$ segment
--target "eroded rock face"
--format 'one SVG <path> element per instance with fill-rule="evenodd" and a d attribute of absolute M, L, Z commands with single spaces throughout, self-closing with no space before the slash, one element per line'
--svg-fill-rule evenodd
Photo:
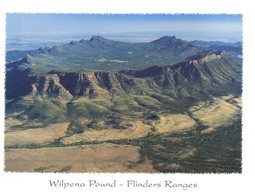
<path fill-rule="evenodd" d="M 14 69 L 8 72 L 6 81 L 7 87 L 6 95 L 8 99 L 15 98 L 15 91 L 17 91 L 16 96 L 21 96 L 31 94 L 39 94 L 45 97 L 54 97 L 59 96 L 69 99 L 76 96 L 95 96 L 108 95 L 114 93 L 146 94 L 150 91 L 174 91 L 177 97 L 188 97 L 199 98 L 205 95 L 223 95 L 227 92 L 241 92 L 241 64 L 233 58 L 222 52 L 220 53 L 215 53 L 197 57 L 188 61 L 171 66 L 167 66 L 163 67 L 155 66 L 139 71 L 101 72 L 95 72 L 69 73 L 71 72 L 64 73 L 52 71 L 45 75 L 41 76 L 33 76 L 28 69 L 22 70 Z M 13 81 L 10 77 L 16 77 L 17 79 Z"/>
<path fill-rule="evenodd" d="M 88 72 L 84 73 L 65 73 L 63 74 L 59 73 L 58 76 L 60 77 L 60 81 L 65 88 L 68 89 L 73 96 L 95 96 L 104 95 L 108 94 L 111 90 L 115 90 L 120 92 L 124 92 L 121 86 L 121 81 L 123 76 L 118 73 L 106 72 Z"/>
<path fill-rule="evenodd" d="M 37 84 L 37 86 L 38 86 L 36 91 L 44 96 L 49 97 L 64 97 L 68 99 L 72 98 L 72 96 L 68 90 L 63 86 L 60 84 L 60 80 L 58 76 L 59 75 L 54 74 L 50 74 L 41 78 Z"/>

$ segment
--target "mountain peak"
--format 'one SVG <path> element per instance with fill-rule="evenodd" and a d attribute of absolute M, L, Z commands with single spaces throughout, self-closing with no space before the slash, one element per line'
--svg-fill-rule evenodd
<path fill-rule="evenodd" d="M 83 39 L 82 39 L 78 41 L 81 43 L 85 43 L 87 41 Z"/>
<path fill-rule="evenodd" d="M 104 41 L 109 40 L 101 36 L 96 35 L 98 36 L 93 35 L 95 36 L 92 36 L 90 40 L 88 41 Z"/>
<path fill-rule="evenodd" d="M 161 44 L 165 44 L 170 42 L 175 41 L 177 40 L 175 36 L 165 36 L 161 37 L 151 42 L 154 43 Z"/>

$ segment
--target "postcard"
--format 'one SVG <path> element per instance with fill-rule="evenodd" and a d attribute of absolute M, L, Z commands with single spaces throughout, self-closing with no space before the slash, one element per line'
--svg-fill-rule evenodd
<path fill-rule="evenodd" d="M 215 193 L 221 189 L 239 192 L 245 184 L 243 177 L 248 178 L 245 144 L 248 130 L 244 120 L 245 110 L 242 100 L 246 98 L 244 77 L 246 57 L 243 45 L 247 40 L 244 34 L 244 12 L 209 13 L 166 12 L 138 13 L 71 12 L 12 12 L 7 9 L 4 15 L 5 25 L 3 53 L 3 81 L 4 87 L 3 98 L 3 166 L 1 179 L 5 186 L 17 186 L 22 190 L 28 189 L 30 185 L 37 186 L 30 189 L 28 193 L 33 193 L 39 188 L 48 193 L 101 193 L 107 190 L 117 192 L 144 191 L 162 193 Z M 227 186 L 236 182 L 240 186 L 236 185 L 230 190 Z M 4 193 L 11 193 L 4 187 Z M 22 177 L 28 178 L 27 183 Z"/>

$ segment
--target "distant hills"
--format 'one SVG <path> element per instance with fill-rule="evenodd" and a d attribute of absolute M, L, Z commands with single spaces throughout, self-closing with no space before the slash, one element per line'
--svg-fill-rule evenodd
<path fill-rule="evenodd" d="M 174 36 L 165 36 L 151 42 L 152 43 L 160 44 L 165 45 L 170 44 L 167 46 L 174 48 L 177 44 L 179 48 L 187 48 L 196 46 L 200 48 L 204 48 L 205 50 L 212 49 L 223 51 L 225 51 L 231 53 L 242 55 L 242 42 L 230 43 L 226 42 L 214 41 L 202 41 L 196 40 L 188 42 L 180 39 L 178 39 Z M 51 51 L 52 49 L 48 47 L 38 48 L 40 49 L 30 50 L 15 50 L 7 51 L 6 54 L 6 64 L 11 63 L 20 60 L 28 55 L 30 56 L 34 56 L 41 53 L 46 53 Z M 115 42 L 122 43 L 124 42 L 114 41 L 110 40 L 100 36 L 93 36 L 89 41 L 94 43 L 92 47 L 99 46 L 107 45 L 107 43 L 109 47 L 110 45 Z M 98 59 L 98 62 L 111 62 L 111 59 L 107 59 L 101 58 L 103 59 Z M 83 39 L 78 42 L 83 43 L 89 42 Z M 73 41 L 69 43 L 74 45 L 77 44 L 77 41 Z M 127 54 L 132 55 L 133 54 L 130 50 Z M 66 47 L 69 45 L 65 43 Z M 55 49 L 60 46 L 56 46 Z M 64 45 L 61 46 L 64 47 Z M 116 59 L 115 62 L 117 62 Z"/>
<path fill-rule="evenodd" d="M 28 55 L 33 56 L 41 53 L 49 49 L 50 48 L 44 47 L 46 48 L 41 48 L 34 50 L 15 50 L 7 51 L 6 54 L 6 62 L 7 64 L 13 62 L 20 60 Z"/>
<path fill-rule="evenodd" d="M 242 42 L 229 43 L 217 41 L 202 41 L 194 40 L 196 41 L 191 41 L 192 44 L 197 46 L 206 48 L 214 50 L 218 50 L 227 52 L 233 55 L 238 55 L 240 58 L 242 55 Z"/>
<path fill-rule="evenodd" d="M 7 62 L 13 61 L 7 64 L 7 67 L 11 67 L 16 65 L 31 69 L 39 74 L 43 74 L 52 70 L 56 70 L 66 72 L 95 71 L 116 71 L 134 69 L 143 69 L 154 65 L 161 66 L 173 65 L 174 64 L 183 61 L 188 57 L 199 53 L 205 50 L 186 41 L 184 41 L 173 36 L 166 36 L 150 42 L 142 43 L 129 43 L 110 40 L 99 36 L 94 36 L 89 40 L 73 41 L 67 44 L 56 46 L 51 48 L 25 52 L 15 55 L 16 51 L 7 53 Z M 25 59 L 18 59 L 17 58 L 25 54 Z M 13 62 L 16 57 L 18 61 Z"/>

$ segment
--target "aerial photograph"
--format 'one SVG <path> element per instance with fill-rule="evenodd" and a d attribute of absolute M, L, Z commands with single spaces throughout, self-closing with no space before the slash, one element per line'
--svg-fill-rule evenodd
<path fill-rule="evenodd" d="M 242 173 L 242 44 L 242 15 L 238 14 L 71 14 L 39 13 L 35 14 L 17 13 L 6 13 L 5 100 L 4 159 L 5 172 L 76 173 Z"/>

